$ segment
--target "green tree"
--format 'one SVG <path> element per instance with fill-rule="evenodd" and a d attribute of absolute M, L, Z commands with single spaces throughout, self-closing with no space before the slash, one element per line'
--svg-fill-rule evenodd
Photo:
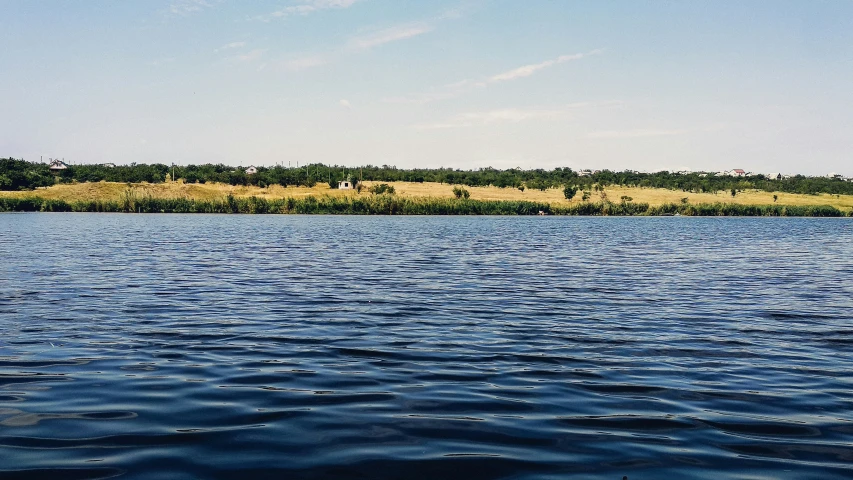
<path fill-rule="evenodd" d="M 564 196 L 567 200 L 571 200 L 576 194 L 578 190 L 579 189 L 575 186 L 571 185 L 565 185 L 563 191 Z"/>
<path fill-rule="evenodd" d="M 369 188 L 370 193 L 377 194 L 395 194 L 395 188 L 385 183 L 381 183 L 383 184 L 374 185 Z"/>
<path fill-rule="evenodd" d="M 470 197 L 470 193 L 468 190 L 458 186 L 454 186 L 453 191 L 454 196 L 458 199 L 461 198 L 467 199 Z"/>

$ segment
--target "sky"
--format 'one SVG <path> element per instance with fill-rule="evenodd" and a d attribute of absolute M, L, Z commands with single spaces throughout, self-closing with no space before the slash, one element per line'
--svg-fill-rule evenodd
<path fill-rule="evenodd" d="M 466 168 L 544 168 L 718 171 L 739 168 L 758 173 L 853 174 L 853 0 L 648 1 L 490 0 L 206 0 L 86 1 L 0 0 L 0 156 L 30 159 L 64 158 L 70 163 L 217 163 L 264 166 L 312 163 Z"/>

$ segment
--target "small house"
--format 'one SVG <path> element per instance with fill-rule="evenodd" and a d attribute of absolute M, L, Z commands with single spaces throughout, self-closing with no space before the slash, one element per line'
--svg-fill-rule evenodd
<path fill-rule="evenodd" d="M 731 176 L 741 177 L 746 176 L 746 172 L 742 169 L 734 169 L 730 171 L 727 173 Z"/>
<path fill-rule="evenodd" d="M 257 168 L 253 166 L 249 166 L 245 171 L 246 174 L 249 175 L 253 175 L 257 173 Z"/>
<path fill-rule="evenodd" d="M 770 180 L 776 180 L 778 181 L 783 179 L 783 175 L 780 173 L 775 173 L 767 175 L 767 178 Z"/>
<path fill-rule="evenodd" d="M 68 168 L 66 164 L 62 161 L 58 159 L 57 159 L 50 161 L 49 168 L 50 170 L 55 171 L 64 170 Z"/>
<path fill-rule="evenodd" d="M 352 182 L 348 180 L 343 180 L 338 183 L 338 188 L 342 190 L 349 190 L 354 188 Z"/>
<path fill-rule="evenodd" d="M 105 163 L 101 166 L 108 168 L 115 168 L 116 166 L 116 164 L 112 163 Z"/>

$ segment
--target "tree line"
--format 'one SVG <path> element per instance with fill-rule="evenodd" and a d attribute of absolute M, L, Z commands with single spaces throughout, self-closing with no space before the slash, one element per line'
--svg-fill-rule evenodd
<path fill-rule="evenodd" d="M 217 183 L 265 187 L 271 185 L 294 186 L 313 186 L 319 183 L 327 183 L 334 189 L 340 180 L 394 182 L 431 182 L 470 186 L 491 186 L 524 189 L 572 188 L 585 191 L 610 186 L 649 187 L 699 193 L 736 192 L 755 189 L 764 191 L 806 194 L 853 194 L 853 183 L 842 179 L 798 175 L 779 180 L 767 178 L 761 175 L 739 177 L 712 174 L 663 172 L 648 173 L 604 170 L 584 176 L 569 168 L 541 169 L 505 169 L 483 168 L 475 170 L 465 170 L 446 168 L 424 169 L 404 169 L 386 165 L 380 166 L 368 165 L 356 168 L 318 164 L 311 164 L 298 167 L 257 167 L 257 173 L 247 174 L 244 167 L 235 167 L 222 164 L 188 165 L 169 165 L 160 163 L 111 166 L 99 165 L 68 165 L 65 170 L 51 171 L 46 163 L 7 158 L 0 160 L 0 190 L 29 190 L 58 183 L 89 182 L 159 183 L 169 180 L 182 179 L 189 183 Z"/>

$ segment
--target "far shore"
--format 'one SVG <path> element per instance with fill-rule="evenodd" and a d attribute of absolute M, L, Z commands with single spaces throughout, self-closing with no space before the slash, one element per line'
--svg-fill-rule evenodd
<path fill-rule="evenodd" d="M 686 192 L 662 189 L 618 186 L 587 193 L 584 199 L 580 191 L 569 201 L 561 189 L 521 190 L 516 188 L 472 187 L 433 183 L 382 182 L 393 188 L 393 193 L 371 194 L 369 188 L 381 182 L 365 182 L 361 191 L 332 189 L 327 184 L 310 187 L 284 187 L 276 185 L 267 187 L 235 186 L 220 184 L 189 184 L 180 181 L 154 184 L 141 183 L 133 184 L 105 182 L 61 184 L 29 191 L 0 192 L 0 211 L 109 212 L 144 213 L 214 213 L 295 214 L 426 215 L 570 215 L 637 216 L 673 215 L 694 216 L 767 216 L 834 217 L 853 216 L 853 195 L 809 195 L 743 191 L 735 195 Z"/>
<path fill-rule="evenodd" d="M 274 185 L 266 187 L 238 186 L 216 183 L 187 183 L 180 181 L 153 184 L 104 182 L 60 184 L 28 191 L 0 191 L 0 198 L 37 198 L 69 202 L 122 202 L 129 194 L 137 198 L 148 197 L 156 199 L 184 199 L 200 202 L 221 200 L 229 195 L 238 198 L 254 197 L 266 200 L 303 199 L 310 196 L 355 199 L 372 197 L 368 187 L 381 183 L 386 183 L 395 188 L 394 196 L 406 199 L 454 199 L 454 185 L 427 182 L 421 183 L 409 182 L 363 182 L 363 191 L 331 189 L 327 184 L 319 184 L 313 187 L 285 187 Z M 594 192 L 585 202 L 580 191 L 570 200 L 565 199 L 562 189 L 552 188 L 546 190 L 488 187 L 466 187 L 471 200 L 545 203 L 558 208 L 566 208 L 583 203 L 609 202 L 618 204 L 625 201 L 657 207 L 669 204 L 724 204 L 762 206 L 831 206 L 845 213 L 853 212 L 853 195 L 816 194 L 812 195 L 747 190 L 732 196 L 727 192 L 711 193 L 695 193 L 655 188 L 608 186 L 601 192 Z"/>

